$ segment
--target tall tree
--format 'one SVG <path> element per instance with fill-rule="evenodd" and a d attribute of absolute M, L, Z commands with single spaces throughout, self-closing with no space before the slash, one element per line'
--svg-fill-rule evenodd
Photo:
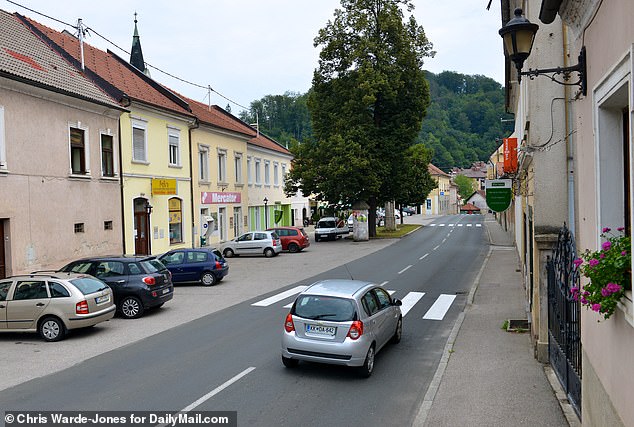
<path fill-rule="evenodd" d="M 458 187 L 458 192 L 463 201 L 468 198 L 474 193 L 476 186 L 475 180 L 464 175 L 458 175 L 454 178 L 454 182 Z"/>
<path fill-rule="evenodd" d="M 414 144 L 430 101 L 429 88 L 422 69 L 424 57 L 433 56 L 432 46 L 411 13 L 414 7 L 412 0 L 341 0 L 341 6 L 315 39 L 315 47 L 322 47 L 318 67 L 314 72 L 312 89 L 309 93 L 308 105 L 311 115 L 314 139 L 294 147 L 295 160 L 286 189 L 291 192 L 301 187 L 303 194 L 316 194 L 318 198 L 335 203 L 351 203 L 362 200 L 367 201 L 370 206 L 370 236 L 376 235 L 375 214 L 377 203 L 395 199 L 399 190 L 398 180 L 393 178 L 398 175 L 409 146 Z M 411 16 L 404 18 L 404 10 Z"/>

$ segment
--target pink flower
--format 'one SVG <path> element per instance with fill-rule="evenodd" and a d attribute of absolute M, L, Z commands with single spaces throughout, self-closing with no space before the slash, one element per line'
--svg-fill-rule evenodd
<path fill-rule="evenodd" d="M 625 229 L 625 227 L 619 227 L 616 229 L 620 232 L 624 231 Z"/>
<path fill-rule="evenodd" d="M 601 295 L 604 297 L 608 297 L 612 292 L 606 288 L 605 287 L 601 289 Z"/>
<path fill-rule="evenodd" d="M 600 259 L 604 259 L 605 258 L 605 254 L 603 253 L 600 254 Z"/>
<path fill-rule="evenodd" d="M 579 288 L 577 287 L 572 287 L 570 290 L 571 293 L 575 294 L 579 292 Z"/>
<path fill-rule="evenodd" d="M 585 297 L 581 297 L 581 301 L 583 305 L 587 305 L 588 303 L 587 299 Z"/>
<path fill-rule="evenodd" d="M 621 254 L 622 256 L 626 256 L 627 255 L 627 251 L 622 251 Z"/>
<path fill-rule="evenodd" d="M 599 312 L 601 309 L 601 304 L 593 304 L 591 307 L 592 310 L 596 312 Z"/>
<path fill-rule="evenodd" d="M 608 283 L 605 289 L 607 289 L 610 293 L 614 293 L 619 292 L 622 290 L 622 286 L 619 285 L 614 283 Z"/>
<path fill-rule="evenodd" d="M 606 233 L 611 231 L 611 228 L 607 227 L 606 227 L 601 230 L 603 231 L 601 232 Z"/>
<path fill-rule="evenodd" d="M 590 267 L 594 267 L 598 265 L 599 264 L 599 260 L 595 259 L 592 259 L 588 261 L 588 262 L 590 266 Z"/>
<path fill-rule="evenodd" d="M 605 252 L 606 251 L 610 250 L 611 246 L 611 242 L 609 241 L 607 241 L 602 244 L 602 248 Z"/>
<path fill-rule="evenodd" d="M 581 265 L 583 264 L 583 260 L 579 258 L 578 258 L 573 261 L 573 262 L 576 268 L 577 268 Z"/>

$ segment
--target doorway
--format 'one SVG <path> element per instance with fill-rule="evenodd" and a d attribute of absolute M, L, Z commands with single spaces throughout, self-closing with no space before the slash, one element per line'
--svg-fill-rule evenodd
<path fill-rule="evenodd" d="M 7 278 L 6 271 L 6 267 L 5 248 L 4 244 L 5 240 L 5 222 L 8 220 L 0 219 L 0 240 L 1 238 L 0 247 L 0 279 Z"/>
<path fill-rule="evenodd" d="M 150 255 L 150 244 L 149 235 L 150 219 L 149 204 L 146 199 L 140 198 L 134 199 L 134 219 L 135 241 L 135 255 Z"/>

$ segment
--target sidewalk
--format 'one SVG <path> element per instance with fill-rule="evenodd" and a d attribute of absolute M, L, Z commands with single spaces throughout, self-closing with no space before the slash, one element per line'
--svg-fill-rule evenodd
<path fill-rule="evenodd" d="M 487 216 L 485 223 L 491 245 L 489 253 L 471 290 L 464 313 L 459 317 L 449 338 L 445 353 L 415 421 L 413 426 L 557 426 L 580 425 L 573 415 L 569 424 L 559 401 L 566 400 L 557 382 L 552 387 L 546 372 L 551 369 L 539 363 L 534 357 L 528 333 L 512 333 L 502 329 L 505 319 L 526 319 L 525 298 L 517 253 L 510 238 L 492 217 Z"/>

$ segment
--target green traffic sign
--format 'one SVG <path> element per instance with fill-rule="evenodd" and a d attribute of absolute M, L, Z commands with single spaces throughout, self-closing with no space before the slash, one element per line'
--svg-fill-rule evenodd
<path fill-rule="evenodd" d="M 512 197 L 512 181 L 509 179 L 499 179 L 497 180 L 486 180 L 486 201 L 489 208 L 490 209 L 496 212 L 502 212 L 509 208 Z"/>

